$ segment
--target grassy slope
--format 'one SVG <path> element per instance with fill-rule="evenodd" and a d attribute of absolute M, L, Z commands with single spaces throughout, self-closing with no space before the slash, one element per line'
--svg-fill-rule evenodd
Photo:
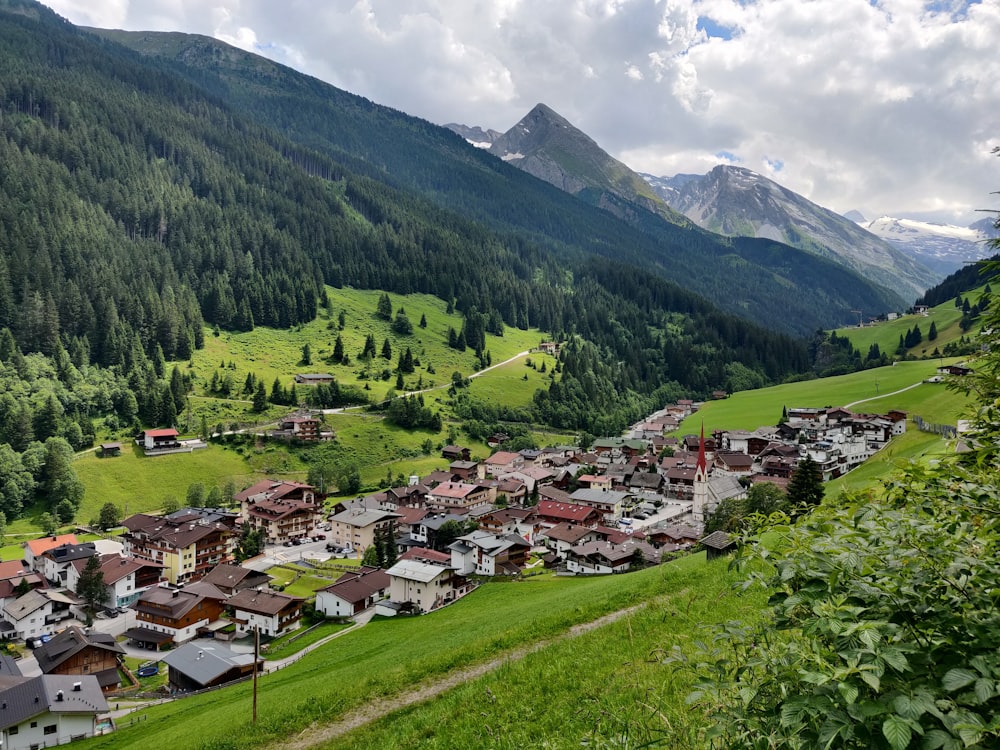
<path fill-rule="evenodd" d="M 752 430 L 759 426 L 776 424 L 782 415 L 782 407 L 814 407 L 839 406 L 887 393 L 918 383 L 934 374 L 939 360 L 928 361 L 910 361 L 836 377 L 785 384 L 760 390 L 739 392 L 724 400 L 707 402 L 697 414 L 687 420 L 674 434 L 681 435 L 699 432 L 702 419 L 707 433 L 717 429 L 741 429 Z M 875 411 L 869 402 L 856 408 L 865 411 Z"/>
<path fill-rule="evenodd" d="M 905 315 L 893 321 L 886 321 L 862 328 L 850 327 L 836 330 L 837 335 L 849 338 L 853 346 L 865 356 L 873 343 L 877 343 L 881 351 L 891 356 L 896 350 L 901 334 L 905 339 L 906 333 L 918 324 L 924 340 L 918 345 L 910 349 L 908 353 L 917 356 L 929 356 L 935 348 L 942 348 L 947 344 L 960 338 L 963 334 L 959 326 L 962 315 L 961 310 L 955 307 L 953 301 L 948 301 L 930 309 L 927 316 L 917 315 Z M 983 285 L 962 296 L 967 297 L 971 303 L 978 301 L 985 286 Z M 939 337 L 931 343 L 926 339 L 932 320 L 936 325 Z M 977 323 L 970 331 L 971 336 L 980 329 Z"/>
<path fill-rule="evenodd" d="M 434 700 L 392 714 L 364 728 L 320 746 L 324 748 L 442 748 L 473 747 L 516 748 L 639 747 L 656 739 L 665 747 L 700 747 L 699 732 L 711 723 L 711 717 L 693 714 L 683 701 L 691 686 L 686 675 L 661 663 L 675 645 L 687 651 L 705 623 L 738 619 L 749 622 L 764 604 L 761 592 L 738 593 L 731 585 L 735 576 L 721 560 L 706 565 L 700 555 L 662 568 L 664 580 L 671 592 L 626 618 L 569 641 L 557 643 L 459 687 Z"/>
<path fill-rule="evenodd" d="M 731 603 L 724 592 L 728 591 L 724 564 L 706 567 L 700 554 L 662 567 L 623 576 L 582 579 L 536 577 L 517 583 L 487 584 L 457 604 L 425 617 L 378 620 L 323 647 L 308 658 L 261 680 L 259 699 L 260 720 L 255 728 L 249 726 L 251 691 L 247 684 L 147 709 L 148 720 L 105 737 L 83 742 L 81 748 L 238 748 L 262 747 L 286 739 L 315 721 L 329 722 L 376 696 L 392 695 L 421 680 L 495 657 L 506 649 L 559 635 L 573 624 L 590 621 L 606 613 L 652 600 L 658 617 L 672 621 L 663 631 L 680 643 L 691 638 L 697 621 L 719 616 L 720 599 L 726 603 L 720 612 L 725 616 L 747 609 L 742 603 Z M 751 612 L 761 602 L 753 598 Z"/>
<path fill-rule="evenodd" d="M 421 364 L 414 373 L 405 376 L 406 389 L 412 389 L 421 377 L 425 387 L 449 383 L 454 371 L 467 375 L 475 371 L 475 355 L 471 350 L 460 352 L 447 346 L 449 328 L 461 331 L 463 319 L 459 313 L 446 314 L 446 302 L 429 295 L 390 295 L 394 313 L 402 306 L 414 328 L 412 336 L 395 334 L 388 323 L 374 315 L 380 292 L 327 287 L 332 312 L 322 311 L 314 321 L 289 331 L 261 328 L 245 333 L 223 333 L 218 336 L 207 335 L 205 348 L 193 354 L 191 370 L 197 377 L 196 393 L 203 396 L 214 371 L 229 372 L 240 390 L 249 371 L 265 382 L 268 392 L 277 377 L 286 388 L 291 386 L 294 374 L 302 372 L 330 372 L 343 385 L 363 387 L 367 382 L 372 398 L 382 398 L 395 384 L 395 374 L 388 382 L 377 378 L 383 368 L 395 370 L 399 354 L 408 347 Z M 538 331 L 524 331 L 507 327 L 502 337 L 487 335 L 487 349 L 496 363 L 536 346 L 546 337 Z M 383 341 L 388 337 L 392 350 L 392 361 L 377 356 L 368 368 L 357 359 L 369 334 L 375 338 L 377 352 L 381 353 Z M 332 364 L 327 361 L 332 354 L 338 333 L 342 338 L 345 352 L 350 359 L 350 365 Z M 305 365 L 301 363 L 303 345 L 309 343 L 313 364 Z M 345 312 L 345 328 L 338 330 L 339 312 Z M 419 328 L 420 315 L 426 316 L 427 328 Z M 224 364 L 234 363 L 235 369 L 219 369 Z M 425 371 L 432 364 L 435 374 Z M 375 377 L 364 378 L 366 370 Z"/>

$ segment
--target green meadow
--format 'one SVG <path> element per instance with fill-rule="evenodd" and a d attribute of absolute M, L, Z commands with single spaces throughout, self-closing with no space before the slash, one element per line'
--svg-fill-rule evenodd
<path fill-rule="evenodd" d="M 856 411 L 875 412 L 892 408 L 905 408 L 904 404 L 910 403 L 906 392 L 892 397 L 886 395 L 921 382 L 934 375 L 939 364 L 938 360 L 904 361 L 895 364 L 840 376 L 789 383 L 758 390 L 737 392 L 725 399 L 707 402 L 696 414 L 686 420 L 674 435 L 698 433 L 703 419 L 706 433 L 719 429 L 735 429 L 752 430 L 760 426 L 777 424 L 784 408 L 842 406 L 858 402 Z M 938 386 L 938 392 L 943 392 L 945 388 Z M 877 401 L 866 401 L 883 396 Z M 958 361 L 950 358 L 946 363 Z"/>
<path fill-rule="evenodd" d="M 282 741 L 294 743 L 295 736 L 315 723 L 328 723 L 376 698 L 401 694 L 424 681 L 498 657 L 509 650 L 560 636 L 571 627 L 636 604 L 649 614 L 649 623 L 660 622 L 659 648 L 688 644 L 698 634 L 700 623 L 753 615 L 764 601 L 760 594 L 733 594 L 725 561 L 707 566 L 701 554 L 662 566 L 622 576 L 586 578 L 568 578 L 545 575 L 507 583 L 488 583 L 455 604 L 423 617 L 376 619 L 364 627 L 320 647 L 306 659 L 261 678 L 258 701 L 259 721 L 251 726 L 251 686 L 247 683 L 142 710 L 145 719 L 130 728 L 125 721 L 115 734 L 80 742 L 80 748 L 147 748 L 152 747 L 228 749 L 270 747 Z M 593 638 L 572 640 L 579 657 L 590 663 L 618 658 L 619 641 L 628 631 L 600 629 Z M 552 684 L 534 703 L 537 713 L 547 709 L 547 700 L 572 702 L 576 691 L 568 673 L 571 663 L 564 660 L 560 675 L 535 673 L 536 691 Z M 597 679 L 592 684 L 595 697 L 612 701 L 620 698 L 601 689 Z M 642 645 L 630 653 L 637 659 L 658 656 Z M 643 625 L 644 638 L 656 635 Z M 598 634 L 615 634 L 606 643 Z"/>
<path fill-rule="evenodd" d="M 472 350 L 460 352 L 447 346 L 449 328 L 461 331 L 463 319 L 459 313 L 447 313 L 445 302 L 434 296 L 420 294 L 390 295 L 394 314 L 402 307 L 413 326 L 412 335 L 402 335 L 393 331 L 390 322 L 377 317 L 375 312 L 381 291 L 326 288 L 330 303 L 313 321 L 287 331 L 260 327 L 245 333 L 206 333 L 204 349 L 195 352 L 190 362 L 176 363 L 196 376 L 196 394 L 204 396 L 215 372 L 222 376 L 229 374 L 237 390 L 241 390 L 249 372 L 262 380 L 269 391 L 276 378 L 286 388 L 291 387 L 295 373 L 330 372 L 342 385 L 366 388 L 372 400 L 382 400 L 396 385 L 395 371 L 399 356 L 407 347 L 419 362 L 415 372 L 404 377 L 405 390 L 449 384 L 455 371 L 466 376 L 476 371 L 476 357 Z M 546 337 L 540 332 L 506 327 L 503 336 L 487 335 L 487 348 L 493 363 L 500 363 L 519 353 L 536 347 Z M 359 359 L 368 334 L 375 338 L 377 355 L 369 364 Z M 333 363 L 332 358 L 338 334 L 350 364 Z M 389 361 L 380 357 L 385 339 L 390 341 L 392 356 Z M 302 362 L 303 347 L 309 344 L 312 364 Z M 248 416 L 250 396 L 240 393 L 235 397 L 244 400 Z M 422 316 L 426 318 L 427 328 L 418 327 Z M 381 377 L 384 370 L 393 372 L 388 380 Z M 339 327 L 340 313 L 344 314 L 344 328 Z M 201 404 L 195 403 L 192 407 L 197 416 Z"/>
<path fill-rule="evenodd" d="M 949 300 L 928 310 L 928 315 L 904 315 L 892 321 L 883 321 L 860 328 L 853 326 L 836 330 L 837 335 L 847 337 L 864 358 L 872 344 L 877 344 L 882 352 L 892 356 L 898 347 L 900 336 L 904 336 L 917 324 L 924 338 L 921 343 L 909 349 L 907 354 L 917 357 L 931 356 L 935 348 L 940 349 L 949 343 L 960 339 L 963 334 L 959 325 L 962 315 L 961 309 L 956 308 L 953 301 Z M 971 304 L 979 301 L 985 289 L 985 285 L 965 294 Z M 929 342 L 927 338 L 931 323 L 935 323 L 938 334 L 937 339 Z M 975 335 L 980 327 L 977 321 L 970 330 L 968 335 Z"/>

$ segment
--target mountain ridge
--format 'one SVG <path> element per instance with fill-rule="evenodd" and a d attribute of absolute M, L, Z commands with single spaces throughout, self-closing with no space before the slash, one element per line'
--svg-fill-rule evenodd
<path fill-rule="evenodd" d="M 700 226 L 727 236 L 767 237 L 827 257 L 832 257 L 912 301 L 938 279 L 935 273 L 895 247 L 836 213 L 816 204 L 752 170 L 730 165 L 718 165 L 703 176 L 679 175 L 669 178 L 646 177 L 666 202 Z"/>

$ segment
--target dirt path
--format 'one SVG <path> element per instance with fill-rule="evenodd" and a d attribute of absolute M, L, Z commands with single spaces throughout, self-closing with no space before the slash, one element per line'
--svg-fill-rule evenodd
<path fill-rule="evenodd" d="M 322 725 L 312 725 L 283 744 L 272 746 L 272 750 L 300 750 L 320 745 L 384 717 L 395 711 L 428 700 L 464 683 L 482 676 L 508 663 L 519 660 L 554 643 L 570 639 L 616 621 L 633 613 L 644 605 L 636 605 L 604 616 L 593 621 L 574 626 L 562 635 L 512 650 L 493 660 L 468 667 L 416 686 L 410 691 L 400 695 L 374 700 L 350 712 L 336 722 Z"/>

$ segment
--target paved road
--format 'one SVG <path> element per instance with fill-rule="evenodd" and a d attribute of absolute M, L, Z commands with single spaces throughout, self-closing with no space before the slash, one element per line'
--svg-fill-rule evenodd
<path fill-rule="evenodd" d="M 893 392 L 883 394 L 879 394 L 875 396 L 855 401 L 844 405 L 842 408 L 849 409 L 859 404 L 880 399 L 899 394 L 917 387 L 923 384 L 923 380 L 916 383 Z"/>

